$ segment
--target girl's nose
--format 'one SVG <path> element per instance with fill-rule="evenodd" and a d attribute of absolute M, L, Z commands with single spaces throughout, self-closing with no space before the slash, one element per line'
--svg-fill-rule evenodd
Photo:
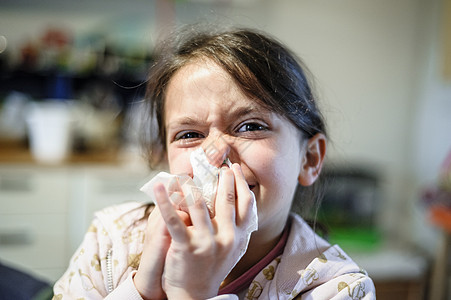
<path fill-rule="evenodd" d="M 230 152 L 230 146 L 224 136 L 217 137 L 207 138 L 202 146 L 206 154 L 208 160 L 211 165 L 218 167 L 220 167 L 228 156 Z"/>

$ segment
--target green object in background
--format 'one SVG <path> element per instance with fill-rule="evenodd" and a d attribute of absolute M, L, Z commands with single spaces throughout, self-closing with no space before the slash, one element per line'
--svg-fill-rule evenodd
<path fill-rule="evenodd" d="M 379 246 L 382 240 L 381 233 L 377 230 L 373 228 L 344 227 L 339 227 L 337 228 L 331 228 L 329 232 L 329 242 L 332 244 L 337 244 L 346 251 L 369 251 L 373 250 Z"/>

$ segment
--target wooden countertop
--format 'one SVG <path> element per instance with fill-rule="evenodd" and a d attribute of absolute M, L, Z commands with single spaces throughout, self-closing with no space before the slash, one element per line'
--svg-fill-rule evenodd
<path fill-rule="evenodd" d="M 0 141 L 0 163 L 37 164 L 41 164 L 35 160 L 26 144 L 21 142 L 4 141 Z M 116 148 L 109 150 L 95 151 L 93 150 L 82 153 L 73 153 L 66 160 L 56 165 L 67 165 L 88 163 L 91 164 L 116 164 L 120 163 L 119 152 Z"/>

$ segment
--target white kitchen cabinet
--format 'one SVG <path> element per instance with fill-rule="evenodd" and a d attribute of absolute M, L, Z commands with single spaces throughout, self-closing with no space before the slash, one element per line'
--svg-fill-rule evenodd
<path fill-rule="evenodd" d="M 140 168 L 130 168 L 125 166 L 111 165 L 94 165 L 42 166 L 30 164 L 22 165 L 5 164 L 0 166 L 0 262 L 16 268 L 46 280 L 52 283 L 60 277 L 67 267 L 71 256 L 79 245 L 87 228 L 91 222 L 94 212 L 107 206 L 128 201 L 148 201 L 148 197 L 138 190 L 153 174 L 144 167 Z"/>

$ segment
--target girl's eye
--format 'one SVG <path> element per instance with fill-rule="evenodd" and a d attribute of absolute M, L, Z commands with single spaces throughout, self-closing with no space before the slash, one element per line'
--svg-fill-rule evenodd
<path fill-rule="evenodd" d="M 175 136 L 175 140 L 177 141 L 178 140 L 195 139 L 201 138 L 203 136 L 199 133 L 195 132 L 183 132 L 181 133 L 180 133 Z"/>
<path fill-rule="evenodd" d="M 267 127 L 257 123 L 244 123 L 238 130 L 238 132 L 258 131 L 267 130 Z"/>

